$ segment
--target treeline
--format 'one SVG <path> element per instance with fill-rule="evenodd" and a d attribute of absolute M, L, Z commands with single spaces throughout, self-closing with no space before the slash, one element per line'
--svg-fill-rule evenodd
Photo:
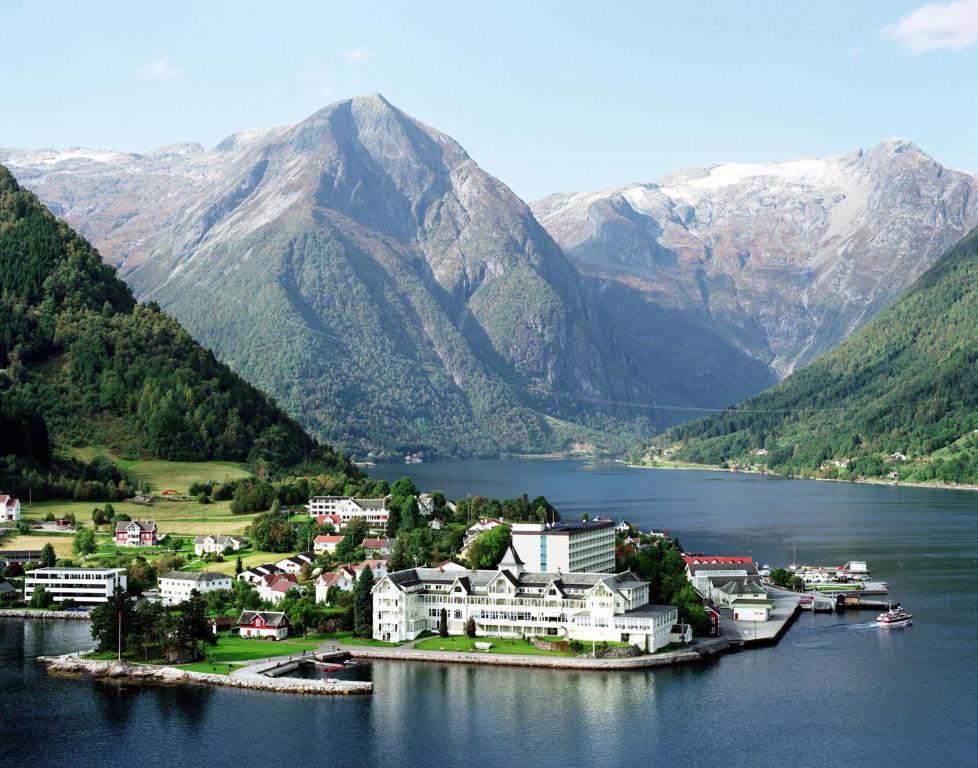
<path fill-rule="evenodd" d="M 674 458 L 709 464 L 754 464 L 781 473 L 848 479 L 889 476 L 912 481 L 978 482 L 978 449 L 972 434 L 978 427 L 978 235 L 974 232 L 948 251 L 925 275 L 846 342 L 775 387 L 732 408 L 671 430 L 656 442 L 661 446 L 678 445 Z"/>
<path fill-rule="evenodd" d="M 20 188 L 8 170 L 0 166 L 0 370 L 0 454 L 4 489 L 36 488 L 35 496 L 77 497 L 75 482 L 82 478 L 78 465 L 55 458 L 54 446 L 99 444 L 125 455 L 172 460 L 224 460 L 248 463 L 263 475 L 320 474 L 359 478 L 361 473 L 343 456 L 313 440 L 273 402 L 195 342 L 181 326 L 154 304 L 137 305 L 128 288 L 89 243 L 46 210 L 32 193 Z"/>

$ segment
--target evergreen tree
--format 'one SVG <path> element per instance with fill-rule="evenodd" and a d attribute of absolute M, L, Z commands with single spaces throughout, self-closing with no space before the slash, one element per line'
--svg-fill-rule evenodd
<path fill-rule="evenodd" d="M 373 574 L 370 567 L 366 565 L 363 569 L 354 586 L 354 600 L 353 604 L 354 610 L 354 634 L 359 637 L 366 638 L 372 637 L 373 631 L 373 600 L 372 596 Z"/>
<path fill-rule="evenodd" d="M 236 559 L 235 568 L 235 574 L 240 575 L 243 571 L 243 561 L 241 555 L 238 555 Z"/>
<path fill-rule="evenodd" d="M 439 617 L 439 635 L 444 638 L 449 637 L 448 624 L 448 614 L 446 609 L 442 607 Z"/>
<path fill-rule="evenodd" d="M 124 591 L 117 587 L 112 596 L 104 603 L 98 605 L 90 611 L 91 631 L 92 638 L 96 643 L 96 651 L 116 651 L 121 628 L 122 648 L 123 652 L 128 649 L 129 639 L 135 632 L 139 631 L 132 602 Z"/>
<path fill-rule="evenodd" d="M 41 550 L 40 557 L 40 565 L 43 567 L 53 567 L 56 563 L 56 555 L 53 547 L 51 543 L 45 543 Z"/>
<path fill-rule="evenodd" d="M 468 638 L 476 638 L 477 631 L 476 624 L 474 618 L 469 617 L 465 624 L 465 632 Z"/>

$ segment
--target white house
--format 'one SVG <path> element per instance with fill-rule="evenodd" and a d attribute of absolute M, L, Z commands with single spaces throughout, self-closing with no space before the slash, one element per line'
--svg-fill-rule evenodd
<path fill-rule="evenodd" d="M 386 538 L 364 538 L 361 546 L 366 553 L 377 555 L 381 557 L 385 557 L 391 553 L 393 540 Z"/>
<path fill-rule="evenodd" d="M 331 496 L 313 496 L 306 507 L 309 516 L 318 518 L 323 515 L 333 515 L 338 516 L 341 528 L 354 519 L 363 518 L 371 528 L 382 528 L 386 526 L 388 517 L 386 509 L 386 499 L 382 498 L 368 499 L 349 497 Z"/>
<path fill-rule="evenodd" d="M 493 518 L 483 518 L 468 528 L 465 533 L 463 541 L 463 549 L 469 545 L 477 536 L 484 532 L 492 529 L 501 525 L 506 525 L 504 521 Z"/>
<path fill-rule="evenodd" d="M 768 596 L 763 586 L 755 577 L 730 579 L 726 584 L 715 586 L 713 593 L 718 604 L 731 610 L 735 621 L 767 621 L 774 606 L 773 602 Z"/>
<path fill-rule="evenodd" d="M 21 505 L 18 499 L 5 494 L 0 494 L 0 522 L 15 522 L 21 520 Z"/>
<path fill-rule="evenodd" d="M 326 602 L 328 590 L 333 586 L 337 586 L 342 591 L 352 591 L 357 580 L 365 567 L 370 567 L 375 582 L 387 575 L 387 559 L 369 559 L 357 564 L 346 564 L 339 567 L 332 573 L 323 573 L 315 580 L 316 602 Z"/>
<path fill-rule="evenodd" d="M 615 532 L 613 520 L 570 522 L 561 521 L 547 525 L 543 523 L 517 523 L 513 525 L 512 543 L 517 554 L 526 565 L 528 570 L 547 572 L 555 571 L 592 573 L 613 571 L 615 566 Z"/>
<path fill-rule="evenodd" d="M 314 564 L 315 558 L 314 554 L 301 553 L 294 556 L 284 558 L 274 564 L 285 573 L 294 575 L 298 575 L 304 566 Z"/>
<path fill-rule="evenodd" d="M 469 618 L 474 619 L 477 634 L 484 636 L 549 636 L 586 641 L 626 641 L 649 653 L 668 645 L 671 628 L 678 619 L 677 608 L 670 606 L 656 606 L 648 604 L 649 584 L 638 579 L 629 570 L 618 574 L 526 571 L 516 552 L 510 547 L 497 569 L 461 572 L 430 568 L 417 568 L 389 573 L 374 585 L 374 639 L 386 641 L 414 640 L 421 632 L 437 630 L 442 609 L 447 610 L 449 633 L 461 635 Z"/>
<path fill-rule="evenodd" d="M 252 567 L 244 570 L 235 577 L 239 580 L 253 584 L 257 584 L 267 575 L 280 573 L 284 572 L 274 564 L 269 563 Z"/>
<path fill-rule="evenodd" d="M 230 575 L 213 572 L 192 572 L 170 571 L 158 579 L 160 601 L 165 605 L 175 605 L 188 599 L 193 589 L 202 594 L 220 590 L 232 590 L 232 580 Z"/>
<path fill-rule="evenodd" d="M 206 554 L 218 554 L 222 555 L 233 551 L 237 551 L 245 547 L 247 543 L 244 539 L 235 536 L 215 535 L 195 536 L 194 547 L 194 551 L 197 556 L 200 557 Z"/>
<path fill-rule="evenodd" d="M 113 568 L 102 569 L 92 568 L 54 568 L 40 568 L 26 572 L 24 588 L 25 601 L 29 601 L 35 589 L 40 586 L 58 602 L 69 599 L 81 604 L 106 603 L 117 588 L 124 590 L 127 588 L 127 578 L 125 569 Z"/>
<path fill-rule="evenodd" d="M 440 518 L 432 518 L 429 522 L 429 527 L 434 530 L 441 530 L 444 524 Z"/>
<path fill-rule="evenodd" d="M 257 584 L 257 590 L 260 597 L 264 600 L 276 604 L 282 600 L 287 593 L 295 589 L 300 589 L 296 578 L 293 574 L 277 573 L 264 576 Z"/>
<path fill-rule="evenodd" d="M 275 641 L 287 638 L 289 631 L 289 622 L 285 614 L 280 612 L 252 611 L 244 611 L 238 619 L 239 635 L 244 638 L 251 638 L 270 639 Z"/>
<path fill-rule="evenodd" d="M 714 587 L 723 585 L 733 579 L 741 579 L 758 576 L 757 566 L 750 557 L 726 556 L 685 556 L 687 577 L 693 586 L 702 596 L 719 604 L 721 602 L 718 596 L 714 595 Z"/>

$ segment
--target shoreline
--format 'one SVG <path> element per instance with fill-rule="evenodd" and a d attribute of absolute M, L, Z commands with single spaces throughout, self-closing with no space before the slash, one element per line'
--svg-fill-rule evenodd
<path fill-rule="evenodd" d="M 607 671 L 627 671 L 700 662 L 736 649 L 726 640 L 720 638 L 702 644 L 698 647 L 664 653 L 621 658 L 603 658 L 546 656 L 484 653 L 468 651 L 433 651 L 396 648 L 378 648 L 362 646 L 343 646 L 343 651 L 360 660 L 406 661 L 442 664 L 467 664 L 479 666 L 500 666 L 576 670 Z"/>
<path fill-rule="evenodd" d="M 629 468 L 653 470 L 680 470 L 725 472 L 735 474 L 753 475 L 785 480 L 795 480 L 860 485 L 875 485 L 899 488 L 914 488 L 940 490 L 978 491 L 978 483 L 972 484 L 929 483 L 919 482 L 904 482 L 878 478 L 866 478 L 851 480 L 836 478 L 825 478 L 807 477 L 796 475 L 781 475 L 775 472 L 761 472 L 756 470 L 723 468 L 715 465 L 677 464 L 662 464 L 654 466 L 629 462 L 622 463 Z"/>
<path fill-rule="evenodd" d="M 198 672 L 170 666 L 140 665 L 127 661 L 82 659 L 79 652 L 56 656 L 38 656 L 37 661 L 47 666 L 48 675 L 74 678 L 84 676 L 100 680 L 108 680 L 125 683 L 176 684 L 184 683 L 284 693 L 318 695 L 351 695 L 372 693 L 372 682 L 293 678 L 282 676 L 266 676 L 269 671 L 295 663 L 292 659 L 263 660 L 259 663 L 248 664 L 228 675 Z"/>

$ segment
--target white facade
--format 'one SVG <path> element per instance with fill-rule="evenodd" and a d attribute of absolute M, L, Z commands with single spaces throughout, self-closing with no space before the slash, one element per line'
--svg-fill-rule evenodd
<path fill-rule="evenodd" d="M 385 507 L 385 499 L 364 499 L 348 497 L 330 496 L 316 496 L 311 498 L 306 506 L 308 514 L 312 517 L 318 517 L 322 515 L 334 515 L 339 518 L 341 527 L 353 520 L 360 518 L 365 519 L 370 528 L 381 528 L 387 526 L 388 514 Z"/>
<path fill-rule="evenodd" d="M 0 494 L 0 522 L 15 522 L 21 520 L 21 505 L 19 500 L 4 494 Z"/>
<path fill-rule="evenodd" d="M 193 589 L 202 594 L 220 590 L 232 590 L 232 580 L 230 575 L 213 572 L 188 572 L 172 571 L 158 578 L 159 595 L 161 602 L 165 605 L 175 605 L 188 599 Z"/>
<path fill-rule="evenodd" d="M 613 522 L 557 522 L 548 526 L 542 523 L 517 523 L 513 525 L 512 543 L 516 553 L 529 570 L 543 572 L 566 572 L 589 573 L 612 572 L 615 566 L 615 532 Z"/>
<path fill-rule="evenodd" d="M 117 587 L 123 590 L 127 588 L 127 577 L 124 569 L 67 568 L 38 568 L 25 573 L 24 599 L 29 602 L 35 589 L 40 586 L 58 602 L 69 599 L 81 604 L 105 603 L 111 597 Z"/>
<path fill-rule="evenodd" d="M 223 554 L 233 551 L 237 551 L 244 547 L 246 542 L 238 537 L 221 535 L 208 535 L 195 537 L 194 548 L 195 554 L 199 557 L 205 554 Z"/>
<path fill-rule="evenodd" d="M 388 574 L 374 586 L 374 639 L 388 641 L 414 640 L 422 631 L 437 631 L 442 608 L 447 611 L 449 634 L 462 634 L 469 617 L 475 621 L 477 634 L 488 636 L 527 636 L 554 637 L 587 641 L 625 641 L 651 653 L 667 645 L 671 628 L 677 619 L 677 609 L 671 606 L 652 606 L 648 604 L 649 586 L 627 571 L 619 574 L 595 573 L 548 573 L 524 571 L 511 547 L 498 570 L 467 571 L 463 573 L 432 568 L 418 568 Z"/>

